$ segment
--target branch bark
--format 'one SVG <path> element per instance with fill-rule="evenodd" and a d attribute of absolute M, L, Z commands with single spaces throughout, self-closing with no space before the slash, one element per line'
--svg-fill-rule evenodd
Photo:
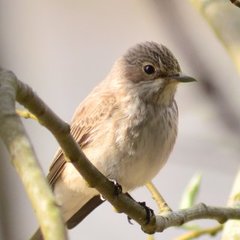
<path fill-rule="evenodd" d="M 146 185 L 147 188 L 150 193 L 151 193 L 152 197 L 156 203 L 157 204 L 159 213 L 164 214 L 172 211 L 170 207 L 169 207 L 167 203 L 164 199 L 163 197 L 157 189 L 152 182 L 148 182 Z"/>
<path fill-rule="evenodd" d="M 231 208 L 208 206 L 202 203 L 199 204 L 191 208 L 169 213 L 167 216 L 157 216 L 156 219 L 156 231 L 159 232 L 163 231 L 167 228 L 174 226 L 179 226 L 184 224 L 193 220 L 202 219 L 213 219 L 219 222 L 219 223 L 223 223 L 227 221 L 229 219 L 239 219 L 239 209 Z"/>

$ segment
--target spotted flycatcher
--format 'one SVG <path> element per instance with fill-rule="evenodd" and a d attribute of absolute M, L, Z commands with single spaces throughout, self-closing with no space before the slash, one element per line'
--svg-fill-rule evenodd
<path fill-rule="evenodd" d="M 177 133 L 178 115 L 177 105 L 174 98 L 178 82 L 192 82 L 193 78 L 183 75 L 178 62 L 174 56 L 165 46 L 152 42 L 145 42 L 132 47 L 121 57 L 116 61 L 107 77 L 96 87 L 78 107 L 71 122 L 71 133 L 89 160 L 107 177 L 115 180 L 121 185 L 124 192 L 130 191 L 149 182 L 159 171 L 166 162 L 174 145 Z M 83 178 L 71 163 L 66 161 L 61 148 L 57 153 L 49 172 L 48 179 L 52 187 L 58 203 L 61 208 L 64 219 L 69 228 L 74 227 L 96 207 L 102 202 L 99 192 L 93 188 L 90 188 Z"/>

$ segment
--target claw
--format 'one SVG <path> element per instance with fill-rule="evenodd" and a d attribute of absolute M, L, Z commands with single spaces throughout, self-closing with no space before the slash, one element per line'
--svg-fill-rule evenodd
<path fill-rule="evenodd" d="M 106 201 L 106 199 L 101 195 L 103 194 L 100 194 L 100 198 L 102 201 Z"/>
<path fill-rule="evenodd" d="M 131 222 L 132 218 L 131 218 L 128 216 L 127 215 L 128 223 L 132 225 L 133 225 L 132 220 Z"/>
<path fill-rule="evenodd" d="M 143 206 L 146 212 L 146 224 L 145 222 L 146 225 L 149 224 L 150 221 L 152 216 L 154 215 L 154 211 L 150 208 L 148 206 L 147 207 L 145 202 L 144 202 L 139 202 L 140 205 Z"/>
<path fill-rule="evenodd" d="M 113 183 L 115 186 L 115 194 L 118 195 L 121 193 L 122 193 L 122 186 L 114 179 L 109 179 L 109 181 L 113 182 Z"/>
<path fill-rule="evenodd" d="M 146 223 L 145 223 L 146 225 L 149 224 L 150 221 L 152 216 L 154 215 L 154 211 L 150 208 L 148 206 L 147 207 L 145 202 L 144 202 L 137 202 L 142 206 L 143 206 L 146 212 Z M 133 225 L 132 221 L 131 220 L 133 219 L 128 216 L 127 217 L 129 224 Z M 131 199 L 132 197 L 128 194 Z"/>

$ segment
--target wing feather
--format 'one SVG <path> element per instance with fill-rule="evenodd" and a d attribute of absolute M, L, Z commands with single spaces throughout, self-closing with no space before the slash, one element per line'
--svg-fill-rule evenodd
<path fill-rule="evenodd" d="M 114 96 L 109 94 L 102 94 L 98 97 L 94 93 L 88 97 L 85 101 L 80 104 L 75 113 L 73 117 L 72 121 L 70 125 L 71 129 L 71 133 L 73 137 L 78 143 L 83 150 L 87 146 L 94 140 L 94 132 L 98 131 L 99 127 L 104 120 L 112 113 L 114 108 L 116 108 L 116 100 Z M 59 149 L 56 154 L 53 162 L 49 169 L 49 173 L 47 177 L 50 184 L 52 188 L 60 176 L 65 167 L 66 160 L 63 153 L 61 149 Z"/>

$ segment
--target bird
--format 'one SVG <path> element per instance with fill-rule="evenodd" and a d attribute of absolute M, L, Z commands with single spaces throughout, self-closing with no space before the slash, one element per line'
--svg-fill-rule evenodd
<path fill-rule="evenodd" d="M 175 95 L 178 83 L 183 82 L 194 82 L 194 78 L 183 74 L 177 60 L 171 51 L 162 44 L 151 41 L 136 44 L 130 48 L 120 57 L 116 60 L 106 78 L 96 86 L 77 108 L 70 123 L 71 134 L 93 165 L 109 179 L 114 179 L 121 187 L 123 192 L 130 192 L 135 189 L 146 184 L 154 178 L 167 161 L 175 143 L 178 129 L 178 108 L 175 99 Z M 59 148 L 50 167 L 47 178 L 59 205 L 66 225 L 70 229 L 77 225 L 90 213 L 104 201 L 97 190 L 89 186 L 70 161 L 66 160 L 63 151 Z"/>

